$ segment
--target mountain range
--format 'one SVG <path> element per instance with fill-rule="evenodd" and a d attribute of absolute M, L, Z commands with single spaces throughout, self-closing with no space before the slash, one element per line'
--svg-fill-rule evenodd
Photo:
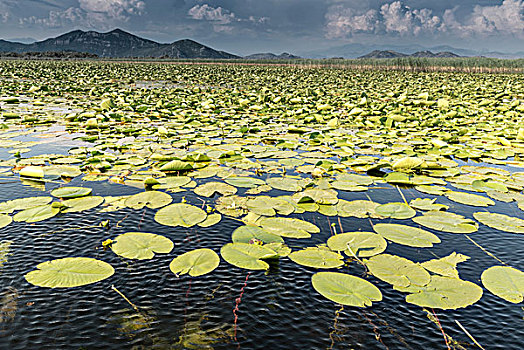
<path fill-rule="evenodd" d="M 240 58 L 239 56 L 222 51 L 215 50 L 192 40 L 187 39 L 181 40 L 168 44 L 164 44 L 139 37 L 120 29 L 116 29 L 109 32 L 103 33 L 92 31 L 75 30 L 57 37 L 35 42 L 30 44 L 0 40 L 0 52 L 13 52 L 17 53 L 34 52 L 55 52 L 66 51 L 85 52 L 91 54 L 95 54 L 101 57 L 145 57 L 194 58 L 227 59 Z"/>
<path fill-rule="evenodd" d="M 390 50 L 375 50 L 367 54 L 359 57 L 357 57 L 361 59 L 368 58 L 395 58 L 408 57 L 431 58 L 455 58 L 460 56 L 452 52 L 447 51 L 443 51 L 435 53 L 428 50 L 420 51 L 410 54 L 405 54 Z"/>

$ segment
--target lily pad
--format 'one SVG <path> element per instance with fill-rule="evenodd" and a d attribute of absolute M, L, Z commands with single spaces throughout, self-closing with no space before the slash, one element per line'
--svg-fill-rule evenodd
<path fill-rule="evenodd" d="M 10 224 L 13 220 L 9 215 L 1 214 L 0 215 L 0 228 L 6 227 L 6 226 Z"/>
<path fill-rule="evenodd" d="M 434 211 L 426 212 L 423 216 L 418 216 L 412 219 L 415 222 L 419 224 L 435 230 L 454 233 L 472 233 L 478 231 L 478 225 L 474 220 L 467 219 L 460 215 L 448 212 Z"/>
<path fill-rule="evenodd" d="M 86 196 L 90 194 L 91 194 L 92 190 L 91 188 L 79 187 L 61 187 L 59 188 L 51 191 L 51 195 L 58 198 L 74 198 Z"/>
<path fill-rule="evenodd" d="M 468 193 L 464 192 L 451 191 L 447 191 L 445 194 L 447 198 L 453 201 L 463 204 L 474 206 L 486 207 L 490 205 L 496 204 L 491 199 L 478 195 Z"/>
<path fill-rule="evenodd" d="M 284 239 L 280 236 L 269 232 L 258 226 L 252 225 L 246 225 L 238 228 L 233 231 L 232 236 L 232 241 L 235 243 L 249 243 L 255 240 L 259 240 L 266 244 L 271 243 L 284 243 Z"/>
<path fill-rule="evenodd" d="M 326 248 L 313 247 L 310 247 L 297 251 L 292 252 L 288 257 L 294 262 L 300 265 L 316 268 L 326 268 L 326 269 L 339 267 L 344 264 L 343 256 Z"/>
<path fill-rule="evenodd" d="M 425 286 L 420 286 L 412 285 L 407 288 L 400 288 L 395 286 L 395 289 L 405 292 L 412 293 L 406 296 L 406 302 L 423 307 L 437 308 L 442 309 L 454 309 L 466 307 L 475 303 L 483 296 L 482 288 L 471 282 L 458 279 L 433 275 L 430 282 Z"/>
<path fill-rule="evenodd" d="M 114 253 L 125 258 L 142 260 L 147 259 L 152 259 L 156 253 L 169 253 L 174 247 L 173 242 L 169 239 L 163 236 L 155 234 L 142 232 L 128 232 L 118 236 L 115 240 L 115 242 L 110 246 Z"/>
<path fill-rule="evenodd" d="M 224 179 L 225 182 L 230 185 L 235 187 L 248 188 L 254 188 L 261 185 L 264 185 L 265 183 L 263 180 L 255 178 L 238 176 L 239 177 L 231 177 Z"/>
<path fill-rule="evenodd" d="M 377 206 L 374 211 L 379 215 L 385 217 L 389 217 L 395 219 L 408 219 L 414 217 L 417 212 L 408 205 L 404 203 L 396 202 L 392 202 L 394 203 L 389 203 Z"/>
<path fill-rule="evenodd" d="M 473 214 L 474 218 L 483 224 L 501 231 L 517 233 L 524 234 L 524 220 L 514 217 L 508 216 L 503 214 L 484 212 L 477 212 Z"/>
<path fill-rule="evenodd" d="M 261 245 L 241 243 L 228 243 L 222 247 L 220 252 L 222 257 L 229 263 L 238 267 L 251 270 L 265 270 L 269 269 L 269 264 L 261 259 L 274 258 L 278 254 L 271 249 Z"/>
<path fill-rule="evenodd" d="M 220 222 L 222 218 L 222 215 L 218 213 L 214 213 L 209 215 L 208 215 L 206 219 L 203 221 L 197 224 L 200 227 L 207 228 L 205 227 L 210 227 Z"/>
<path fill-rule="evenodd" d="M 335 251 L 342 251 L 347 255 L 351 257 L 356 256 L 360 258 L 373 256 L 381 253 L 387 248 L 387 242 L 382 236 L 372 232 L 349 232 L 329 237 L 327 243 L 329 248 Z"/>
<path fill-rule="evenodd" d="M 16 199 L 0 203 L 0 213 L 10 214 L 16 210 L 23 210 L 32 208 L 48 204 L 52 201 L 52 197 L 42 196 L 36 197 L 29 197 Z"/>
<path fill-rule="evenodd" d="M 484 286 L 487 289 L 492 293 L 501 298 L 512 303 L 521 303 L 524 299 L 524 272 L 509 266 L 492 266 L 484 271 L 481 276 L 481 279 Z"/>
<path fill-rule="evenodd" d="M 200 249 L 196 249 L 178 256 L 172 260 L 169 266 L 171 271 L 176 275 L 181 275 L 188 274 L 193 277 L 204 275 L 213 271 L 219 266 L 220 260 L 219 256 L 213 250 L 205 248 Z"/>
<path fill-rule="evenodd" d="M 410 206 L 416 209 L 426 211 L 437 210 L 446 210 L 450 207 L 449 206 L 435 203 L 436 199 L 436 198 L 432 199 L 428 198 L 418 198 L 411 200 L 409 203 Z"/>
<path fill-rule="evenodd" d="M 147 191 L 138 193 L 129 197 L 125 200 L 125 205 L 130 208 L 139 210 L 147 206 L 148 208 L 155 209 L 163 207 L 171 203 L 172 199 L 171 195 L 164 192 L 158 191 Z"/>
<path fill-rule="evenodd" d="M 454 252 L 449 255 L 445 257 L 438 259 L 433 259 L 420 264 L 427 270 L 436 274 L 446 277 L 457 278 L 458 280 L 459 275 L 456 267 L 458 263 L 466 261 L 470 258 L 465 255 Z"/>
<path fill-rule="evenodd" d="M 372 306 L 372 302 L 381 301 L 382 295 L 379 289 L 369 282 L 361 278 L 347 274 L 332 272 L 319 272 L 312 276 L 312 284 L 314 289 L 324 297 L 339 304 L 358 307 L 363 307 Z"/>
<path fill-rule="evenodd" d="M 303 181 L 297 179 L 286 177 L 273 177 L 275 178 L 271 178 L 267 179 L 267 183 L 272 187 L 279 190 L 284 191 L 297 192 L 302 190 L 303 188 Z"/>
<path fill-rule="evenodd" d="M 194 191 L 196 195 L 207 197 L 211 197 L 217 192 L 225 196 L 232 195 L 237 193 L 237 188 L 228 184 L 219 182 L 209 182 L 195 188 Z"/>
<path fill-rule="evenodd" d="M 387 254 L 380 254 L 363 261 L 371 272 L 371 274 L 380 279 L 395 286 L 406 287 L 413 285 L 423 286 L 429 283 L 431 278 L 428 272 L 421 266 L 407 259 L 398 256 Z"/>
<path fill-rule="evenodd" d="M 264 229 L 269 232 L 283 237 L 296 238 L 307 238 L 311 237 L 311 233 L 317 233 L 321 230 L 315 225 L 305 221 L 299 219 L 293 218 L 269 218 L 262 218 L 259 222 L 260 226 Z"/>
<path fill-rule="evenodd" d="M 65 288 L 81 286 L 97 282 L 106 279 L 114 274 L 114 270 L 112 266 L 102 261 L 90 258 L 79 257 L 66 258 L 48 261 L 41 263 L 36 266 L 37 269 L 28 273 L 23 277 L 31 284 L 42 287 L 55 288 Z"/>
<path fill-rule="evenodd" d="M 62 209 L 62 213 L 80 212 L 94 208 L 98 206 L 104 202 L 104 198 L 99 196 L 91 196 L 87 197 L 84 197 L 69 199 L 62 202 L 66 209 Z"/>
<path fill-rule="evenodd" d="M 203 210 L 197 207 L 184 203 L 175 203 L 162 208 L 158 210 L 154 217 L 155 221 L 163 225 L 170 226 L 174 226 L 191 227 L 205 220 L 207 215 Z"/>
<path fill-rule="evenodd" d="M 433 245 L 441 242 L 438 237 L 430 232 L 414 227 L 397 224 L 377 224 L 372 227 L 376 232 L 385 238 L 393 242 L 404 245 L 415 247 L 432 247 Z"/>
<path fill-rule="evenodd" d="M 381 218 L 380 214 L 377 214 L 375 210 L 380 204 L 370 201 L 366 200 L 360 200 L 350 201 L 340 200 L 337 204 L 337 211 L 339 216 L 344 217 L 350 217 L 365 218 L 369 217 L 374 218 Z"/>
<path fill-rule="evenodd" d="M 45 205 L 39 206 L 21 211 L 14 216 L 13 219 L 16 222 L 22 222 L 32 223 L 45 220 L 55 216 L 60 212 L 60 208 L 56 208 L 51 205 Z"/>

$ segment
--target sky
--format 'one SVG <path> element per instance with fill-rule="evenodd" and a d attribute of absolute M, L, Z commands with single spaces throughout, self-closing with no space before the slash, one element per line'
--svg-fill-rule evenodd
<path fill-rule="evenodd" d="M 368 0 L 199 0 L 0 0 L 0 39 L 31 39 L 41 40 L 59 35 L 74 29 L 105 31 L 120 28 L 139 36 L 161 42 L 172 42 L 186 37 L 218 49 L 242 55 L 258 52 L 283 52 L 300 53 L 354 43 L 379 44 L 419 44 L 424 46 L 447 45 L 462 48 L 508 52 L 524 51 L 524 0 L 454 0 L 404 0 L 390 1 Z"/>

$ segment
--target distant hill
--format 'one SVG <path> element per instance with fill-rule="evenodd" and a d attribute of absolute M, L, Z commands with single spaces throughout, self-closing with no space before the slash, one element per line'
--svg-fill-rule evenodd
<path fill-rule="evenodd" d="M 244 59 L 255 60 L 262 60 L 283 59 L 300 59 L 301 57 L 290 54 L 285 52 L 279 55 L 276 55 L 272 53 L 259 53 L 253 54 L 246 56 L 244 56 Z"/>
<path fill-rule="evenodd" d="M 393 58 L 410 57 L 433 58 L 455 58 L 460 56 L 452 52 L 440 52 L 434 53 L 428 50 L 423 51 L 419 51 L 409 55 L 390 50 L 375 50 L 367 54 L 359 57 L 359 59 L 382 58 Z"/>
<path fill-rule="evenodd" d="M 146 57 L 189 58 L 232 59 L 241 57 L 222 51 L 218 51 L 194 41 L 187 39 L 177 41 L 170 44 L 163 44 L 136 36 L 120 29 L 116 29 L 109 32 L 103 33 L 92 31 L 87 31 L 77 30 L 52 38 L 30 44 L 11 42 L 4 40 L 0 40 L 0 52 L 13 52 L 17 53 L 34 52 L 53 52 L 70 51 L 83 52 L 97 55 L 101 57 L 113 57 L 117 58 L 128 57 Z"/>

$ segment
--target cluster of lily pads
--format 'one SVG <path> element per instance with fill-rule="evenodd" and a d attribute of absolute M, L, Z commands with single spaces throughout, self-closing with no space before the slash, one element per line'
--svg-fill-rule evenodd
<path fill-rule="evenodd" d="M 0 162 L 0 175 L 34 183 L 59 182 L 62 186 L 50 192 L 53 197 L 22 198 L 0 203 L 0 223 L 3 228 L 13 221 L 31 223 L 64 214 L 92 209 L 108 212 L 127 208 L 156 210 L 154 220 L 163 225 L 187 228 L 197 226 L 203 229 L 218 224 L 225 216 L 244 223 L 232 233 L 231 242 L 220 248 L 220 256 L 211 249 L 198 249 L 176 256 L 169 266 L 173 274 L 197 277 L 213 271 L 220 264 L 220 257 L 233 266 L 251 270 L 268 270 L 272 259 L 286 259 L 314 269 L 327 269 L 313 274 L 312 287 L 326 298 L 340 304 L 363 307 L 382 300 L 382 293 L 370 280 L 377 278 L 406 294 L 406 302 L 426 307 L 453 309 L 475 304 L 484 292 L 478 284 L 461 279 L 456 266 L 470 257 L 458 253 L 419 263 L 385 252 L 389 243 L 428 249 L 441 242 L 438 235 L 475 233 L 480 224 L 499 231 L 524 234 L 524 219 L 488 211 L 497 202 L 515 203 L 516 208 L 524 209 L 522 158 L 524 154 L 524 78 L 520 75 L 480 75 L 362 71 L 276 67 L 257 67 L 212 65 L 192 66 L 153 64 L 40 62 L 0 62 L 0 76 L 5 77 L 0 88 L 1 128 L 0 147 L 10 148 L 12 156 Z M 71 287 L 96 282 L 111 276 L 115 270 L 106 262 L 89 258 L 70 257 L 41 263 L 25 276 L 28 282 L 43 287 Z M 329 217 L 352 217 L 372 220 L 372 231 L 335 232 L 324 244 L 293 251 L 286 245 L 286 239 L 307 239 L 320 232 L 319 227 L 296 216 L 314 212 Z M 129 231 L 104 243 L 118 255 L 130 259 L 149 259 L 172 251 L 174 242 L 158 234 Z M 524 301 L 524 273 L 515 267 L 494 265 L 483 272 L 480 279 L 487 290 L 513 304 Z M 70 148 L 67 154 L 46 154 L 24 157 L 39 141 L 23 141 L 16 138 L 31 135 L 47 140 L 50 125 L 63 127 L 61 134 L 71 133 L 89 144 Z M 386 203 L 364 200 L 345 200 L 353 193 L 377 193 L 381 187 L 414 188 L 423 198 Z M 91 196 L 90 181 L 106 181 L 145 189 L 134 196 Z M 437 201 L 444 196 L 452 202 L 481 208 L 469 219 Z M 364 265 L 368 274 L 364 278 L 334 271 L 349 264 Z M 196 203 L 173 203 L 172 194 L 190 194 Z M 68 186 L 67 181 L 80 176 L 87 186 Z M 404 220 L 405 224 L 391 223 L 391 219 Z"/>

